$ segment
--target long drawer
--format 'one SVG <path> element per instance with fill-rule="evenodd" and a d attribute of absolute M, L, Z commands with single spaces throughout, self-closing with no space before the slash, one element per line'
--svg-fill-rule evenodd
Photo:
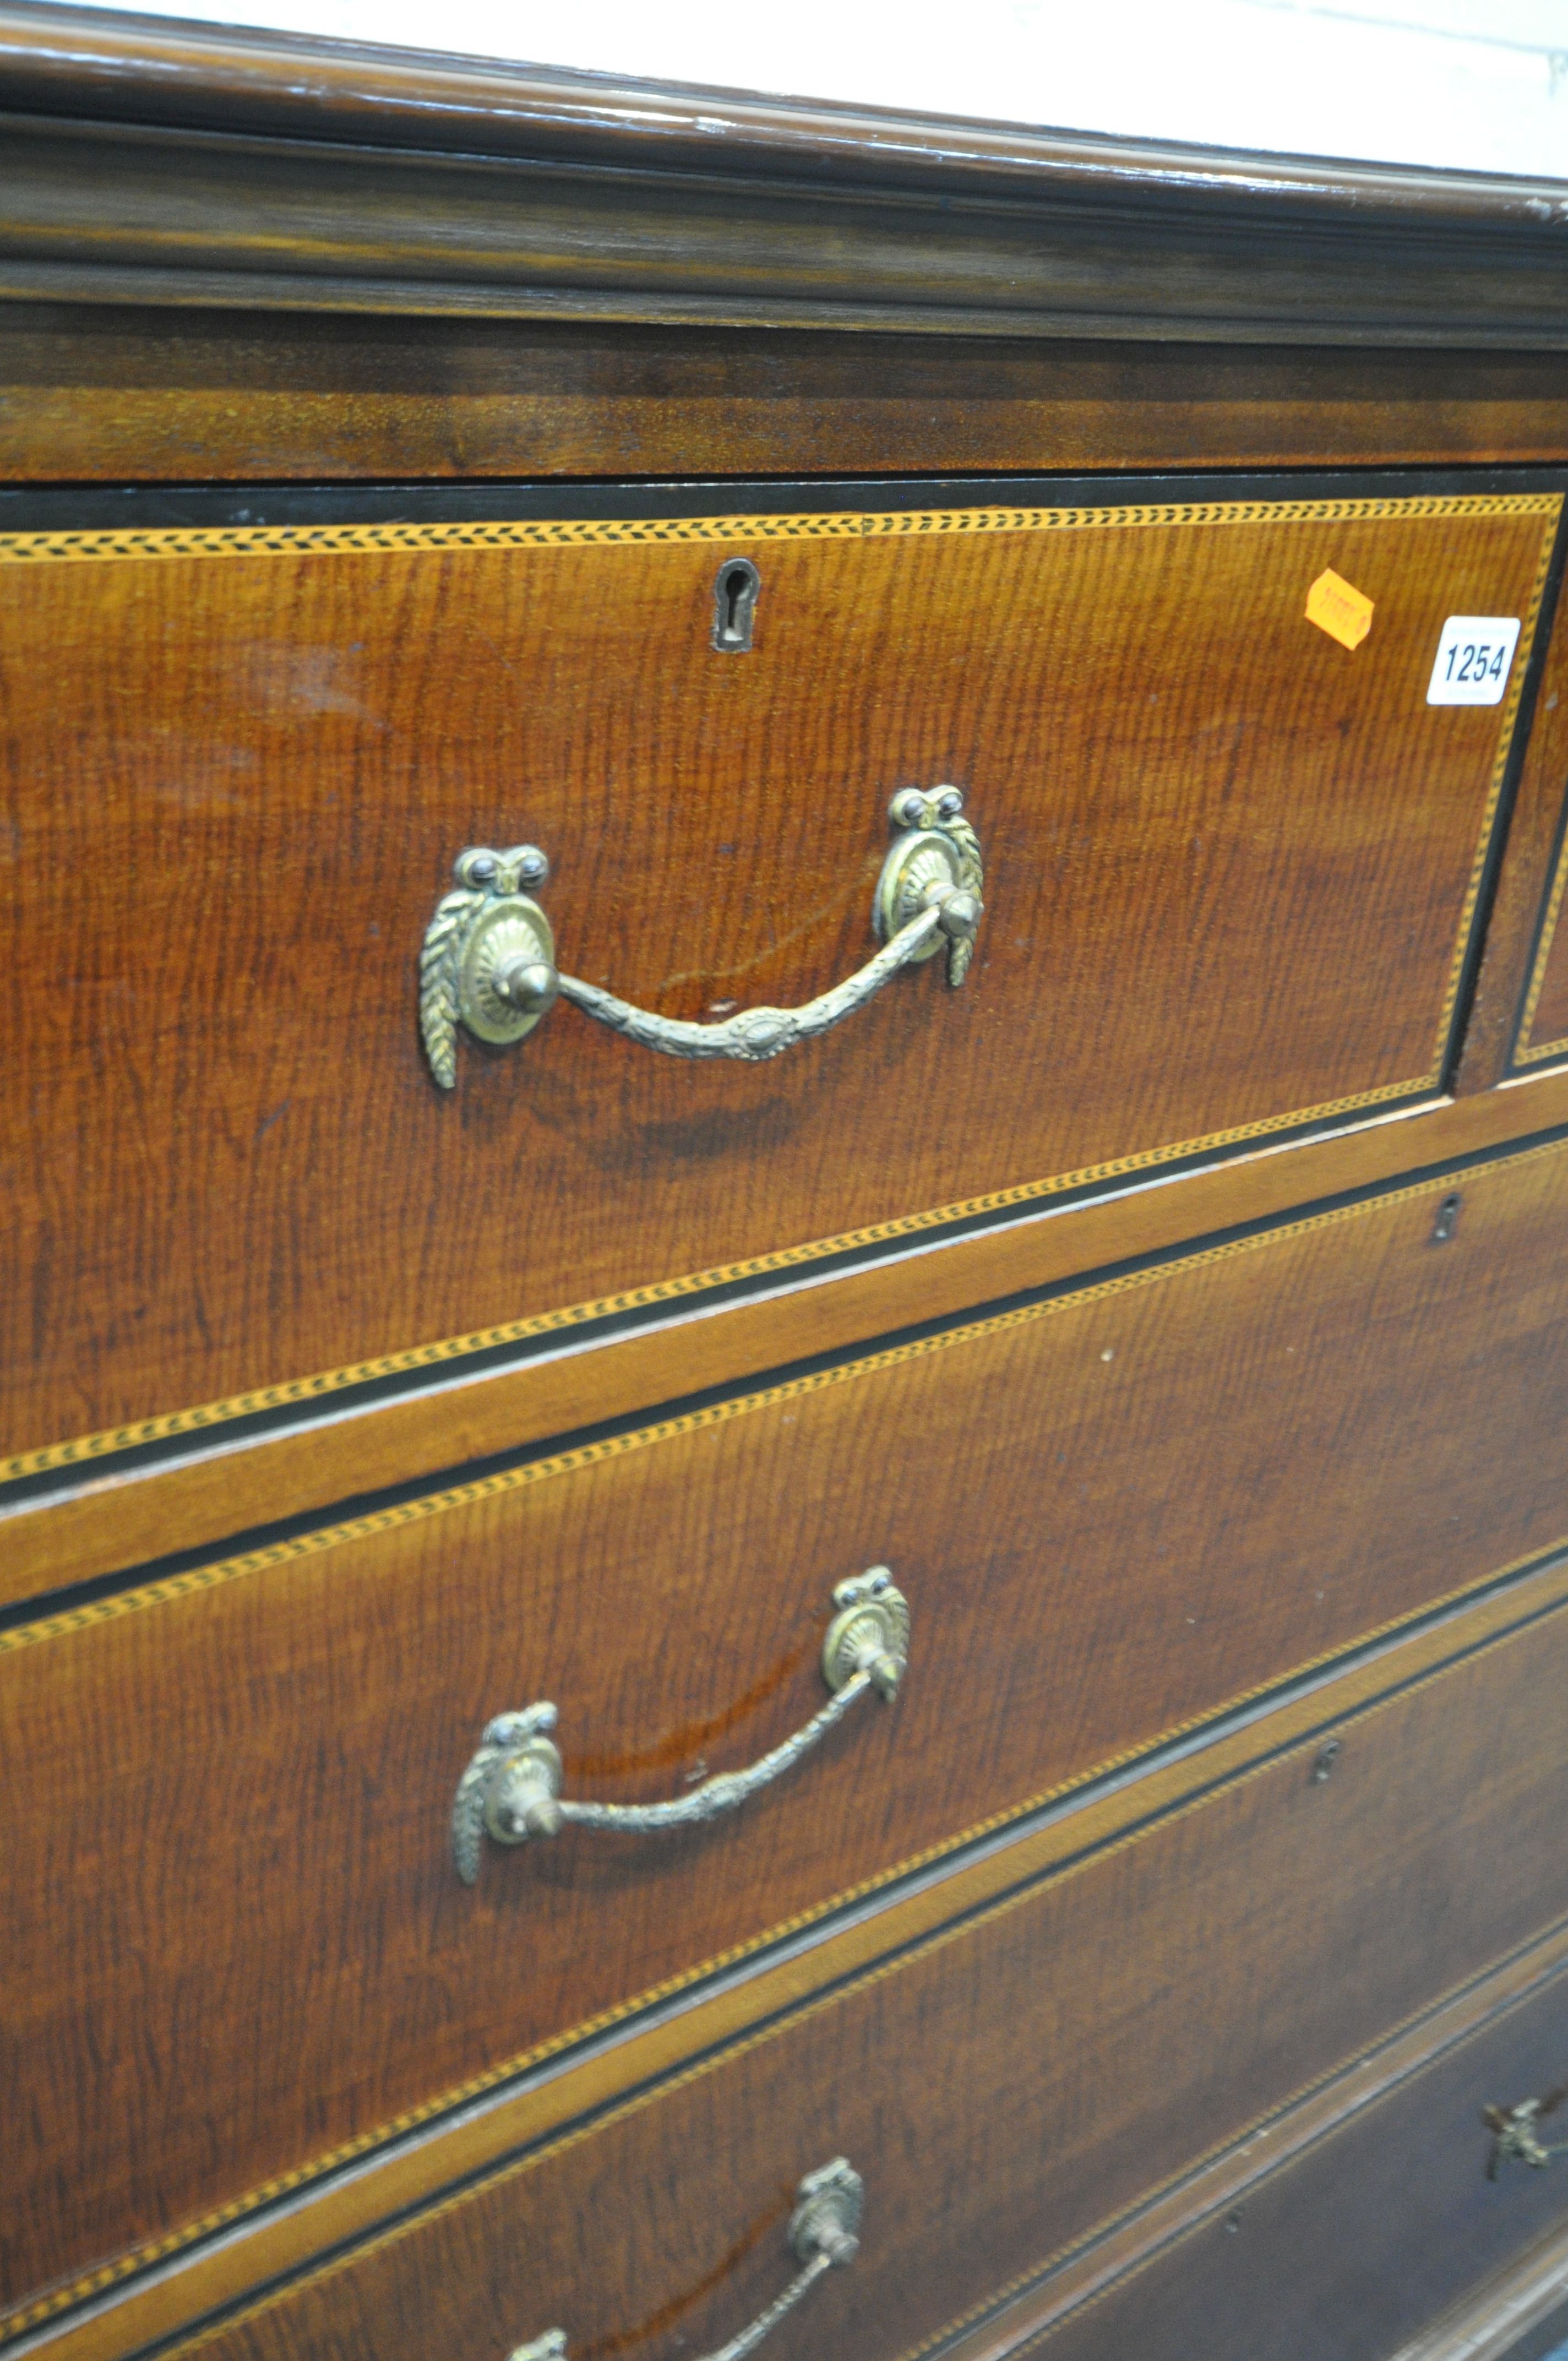
<path fill-rule="evenodd" d="M 1568 1907 L 1568 1754 L 1561 1703 L 1568 1670 L 1568 1609 L 1559 1607 L 1450 1658 L 1369 1703 L 1351 1704 L 1349 1681 L 1320 1693 L 1321 1719 L 1272 1748 L 1265 1727 L 1229 1768 L 1121 1816 L 1097 1844 L 1058 1830 L 1054 1861 L 981 1907 L 707 2050 L 694 2035 L 690 2062 L 537 2139 L 177 2348 L 214 2361 L 425 2361 L 432 2352 L 493 2361 L 560 2328 L 570 2356 L 708 2352 L 775 2301 L 798 2267 L 785 2235 L 799 2180 L 842 2158 L 864 2182 L 859 2258 L 826 2271 L 765 2342 L 768 2361 L 913 2356 L 1278 2110 L 1519 1945 Z M 1442 2117 L 1455 2167 L 1391 2145 L 1386 2165 L 1444 2192 L 1486 2182 L 1482 2104 L 1523 2099 L 1555 2045 L 1541 2038 L 1477 2066 L 1462 2114 Z M 1530 2189 L 1499 2186 L 1525 2240 L 1541 2220 Z M 1282 2310 L 1303 2301 L 1303 2281 L 1286 2277 L 1273 2293 Z M 1363 2252 L 1379 2254 L 1379 2225 L 1362 2224 Z M 1316 2251 L 1302 2246 L 1294 2268 L 1310 2275 Z"/>
<path fill-rule="evenodd" d="M 1346 1645 L 1568 1541 L 1568 1142 L 1455 1171 L 893 1345 L 883 1351 L 0 1634 L 0 1696 L 8 1818 L 0 1882 L 10 1966 L 0 2054 L 12 2293 L 170 2230 L 716 1960 Z M 492 1716 L 554 1704 L 566 1799 L 637 1804 L 678 1797 L 790 1741 L 827 1703 L 820 1660 L 836 1585 L 885 1560 L 912 1610 L 907 1677 L 891 1707 L 871 1693 L 742 1810 L 682 1834 L 568 1828 L 510 1850 L 484 1838 L 472 1887 L 456 1874 L 448 1831 L 455 1789 Z"/>
<path fill-rule="evenodd" d="M 1346 2118 L 1298 2161 L 1250 2188 L 1239 2206 L 1206 2209 L 1156 2261 L 1030 2334 L 1004 2314 L 959 2345 L 951 2361 L 1122 2361 L 1131 2354 L 1142 2361 L 1407 2361 L 1407 2343 L 1466 2296 L 1483 2316 L 1488 2308 L 1477 2285 L 1568 2224 L 1568 2168 L 1561 2156 L 1532 2166 L 1517 2155 L 1493 2158 L 1484 2111 L 1504 2114 L 1560 2087 L 1568 2066 L 1568 1981 L 1560 1969 L 1541 1990 Z M 1494 2338 L 1447 2345 L 1448 2361 L 1501 2352 Z M 1545 2356 L 1559 2346 L 1568 2324 L 1559 2313 L 1555 2334 L 1528 2345 L 1529 2356 Z M 1542 2148 L 1556 2145 L 1562 2134 L 1549 2117 L 1536 2135 Z M 1526 2361 L 1526 2350 L 1509 2345 L 1510 2361 Z"/>
<path fill-rule="evenodd" d="M 1475 489 L 1446 491 L 1216 481 L 984 487 L 847 488 L 828 512 L 709 515 L 673 495 L 510 493 L 292 494 L 244 501 L 27 495 L 40 527 L 0 533 L 0 945 L 9 1048 L 0 1170 L 14 1213 L 0 1248 L 0 1443 L 23 1473 L 73 1437 L 134 1442 L 526 1334 L 541 1323 L 1036 1195 L 1435 1091 L 1444 1066 L 1561 492 Z M 466 931 L 509 884 L 546 912 L 562 971 L 673 1021 L 810 1000 L 868 961 L 890 797 L 960 789 L 983 852 L 983 917 L 968 981 L 949 990 L 941 960 L 896 975 L 836 1032 L 761 1064 L 665 1057 L 563 1005 L 510 1049 L 495 978 L 536 974 L 517 930 Z M 1426 701 L 1445 621 L 1453 614 L 1514 618 L 1520 639 L 1493 705 Z M 1369 633 L 1350 646 L 1308 618 L 1309 592 L 1329 574 L 1351 586 L 1331 621 L 1370 601 Z M 492 856 L 442 916 L 457 855 L 478 845 Z M 554 865 L 547 886 L 499 858 L 528 840 Z M 738 564 L 761 582 L 748 617 L 724 589 Z M 459 1001 L 488 1033 L 453 1032 Z"/>

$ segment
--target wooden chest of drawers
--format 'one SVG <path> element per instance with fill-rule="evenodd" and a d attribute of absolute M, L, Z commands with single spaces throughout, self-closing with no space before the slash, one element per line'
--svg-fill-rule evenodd
<path fill-rule="evenodd" d="M 0 901 L 7 958 L 0 1378 L 1 2361 L 737 2356 L 872 2361 L 1505 2355 L 1568 2301 L 1568 2185 L 1545 2105 L 1568 2069 L 1568 955 L 1563 951 L 1568 640 L 1555 620 L 1568 465 L 1568 275 L 1553 191 L 918 125 L 24 6 L 0 11 Z"/>

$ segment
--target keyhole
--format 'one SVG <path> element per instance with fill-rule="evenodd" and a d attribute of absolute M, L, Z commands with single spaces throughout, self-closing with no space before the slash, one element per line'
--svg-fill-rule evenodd
<path fill-rule="evenodd" d="M 748 652 L 751 647 L 755 609 L 761 588 L 759 570 L 747 559 L 729 560 L 719 569 L 715 587 L 715 619 L 711 643 L 717 651 L 728 653 Z"/>

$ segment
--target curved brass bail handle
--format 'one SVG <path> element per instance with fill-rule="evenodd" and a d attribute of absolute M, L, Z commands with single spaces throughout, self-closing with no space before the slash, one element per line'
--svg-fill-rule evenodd
<path fill-rule="evenodd" d="M 426 931 L 421 962 L 421 1028 L 432 1071 L 442 1088 L 455 1087 L 456 1027 L 497 1047 L 521 1041 L 561 997 L 641 1046 L 683 1059 L 762 1061 L 831 1029 L 869 1001 L 900 971 L 947 950 L 948 984 L 962 985 L 982 912 L 983 870 L 978 837 L 963 815 L 959 791 L 945 785 L 930 791 L 903 789 L 889 807 L 894 840 L 878 878 L 871 916 L 883 949 L 847 980 L 797 1008 L 756 1007 L 711 1025 L 664 1018 L 556 969 L 553 931 L 545 913 L 528 889 L 543 886 L 550 864 L 537 847 L 469 848 L 455 862 L 455 890 L 444 896 Z"/>
<path fill-rule="evenodd" d="M 859 2233 L 863 2205 L 863 2185 L 859 2175 L 841 2157 L 806 2177 L 797 2186 L 796 2203 L 788 2226 L 789 2244 L 802 2268 L 778 2299 L 735 2337 L 704 2359 L 707 2361 L 743 2361 L 829 2269 L 851 2264 L 859 2251 Z M 566 2336 L 558 2327 L 514 2350 L 509 2361 L 568 2361 Z"/>
<path fill-rule="evenodd" d="M 835 1614 L 825 1637 L 821 1664 L 830 1699 L 803 1728 L 745 1769 L 711 1777 L 674 1800 L 647 1805 L 608 1805 L 561 1798 L 562 1758 L 550 1735 L 558 1720 L 554 1705 L 543 1701 L 491 1719 L 458 1784 L 452 1811 L 451 1839 L 456 1872 L 466 1885 L 477 1881 L 484 1835 L 505 1846 L 555 1836 L 566 1824 L 641 1835 L 700 1826 L 734 1809 L 792 1767 L 872 1689 L 887 1699 L 894 1696 L 907 1664 L 910 1609 L 883 1566 L 838 1584 L 833 1593 Z"/>

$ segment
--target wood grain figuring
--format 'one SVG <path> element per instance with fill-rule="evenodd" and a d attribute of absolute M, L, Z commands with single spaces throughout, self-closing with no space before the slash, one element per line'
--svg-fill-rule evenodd
<path fill-rule="evenodd" d="M 504 315 L 1202 341 L 1561 349 L 1568 337 L 1559 183 L 1268 157 L 764 98 L 263 34 L 11 5 L 0 17 L 0 84 L 8 165 L 0 209 L 0 291 L 12 297 L 413 314 Z"/>
<path fill-rule="evenodd" d="M 711 2353 L 781 2290 L 793 2184 L 837 2151 L 867 2175 L 866 2248 L 770 2341 L 768 2361 L 999 2361 L 1051 2345 L 1062 2361 L 1382 2361 L 1489 2272 L 1519 2271 L 1568 2217 L 1556 2171 L 1486 2188 L 1477 2107 L 1568 2073 L 1568 1071 L 1551 902 L 1568 654 L 1548 664 L 1526 762 L 1519 705 L 1562 502 L 1553 477 L 1476 472 L 1568 461 L 1563 191 L 1502 178 L 1270 159 L 769 100 L 0 1 L 0 1014 L 13 1053 L 0 1109 L 0 1794 L 1 2348 L 33 2361 L 491 2361 L 559 2321 L 576 2361 Z M 690 1069 L 649 1059 L 563 1008 L 521 1054 L 463 1048 L 457 1093 L 433 1090 L 414 1027 L 419 939 L 464 843 L 542 841 L 563 964 L 674 1016 L 807 997 L 862 961 L 891 791 L 959 783 L 989 855 L 986 931 L 966 991 L 911 974 L 847 1031 L 773 1069 Z M 736 1818 L 671 1842 L 568 1834 L 452 1870 L 451 1793 L 488 1715 L 554 1697 L 571 1795 L 642 1801 L 755 1758 L 814 1713 L 833 1582 L 888 1559 L 916 1615 L 910 1675 Z M 1506 707 L 1431 712 L 1423 693 L 1440 621 L 1464 609 L 1527 618 Z M 710 650 L 714 574 L 741 554 L 762 570 L 754 652 Z M 1301 613 L 1325 566 L 1374 602 L 1372 638 L 1351 656 Z"/>
<path fill-rule="evenodd" d="M 493 2353 L 559 2322 L 577 2353 L 655 2353 L 674 2330 L 696 2352 L 721 2342 L 778 2291 L 788 2192 L 799 2170 L 840 2152 L 865 2171 L 869 2198 L 861 2256 L 773 2334 L 782 2361 L 833 2351 L 884 2361 L 926 2351 L 982 2302 L 1300 2091 L 1567 1902 L 1560 1700 L 1568 1642 L 1560 1620 L 1343 1727 L 1344 1755 L 1330 1782 L 1312 1784 L 1313 1747 L 1292 1750 L 1188 1812 L 880 1968 L 413 2218 L 174 2350 L 242 2361 L 327 2361 L 359 2354 Z M 1466 2122 L 1467 2173 L 1480 2180 L 1487 2143 L 1473 2114 Z M 1522 2243 L 1540 2224 L 1542 2200 L 1526 2191 L 1516 2216 Z M 1521 2043 L 1508 2062 L 1536 2067 L 1536 2043 Z"/>
<path fill-rule="evenodd" d="M 1265 1147 L 1236 1161 L 1076 1206 L 1061 1206 L 936 1247 L 920 1247 L 824 1281 L 781 1279 L 779 1291 L 719 1310 L 672 1303 L 667 1319 L 635 1335 L 560 1340 L 553 1352 L 453 1384 L 461 1362 L 433 1363 L 428 1389 L 399 1401 L 360 1401 L 348 1417 L 345 1394 L 326 1389 L 316 1419 L 241 1443 L 231 1422 L 241 1405 L 221 1404 L 182 1425 L 190 1448 L 177 1460 L 138 1466 L 126 1461 L 124 1433 L 89 1438 L 72 1452 L 80 1474 L 68 1489 L 0 1510 L 0 1600 L 8 1603 L 260 1526 L 636 1412 L 647 1405 L 755 1378 L 765 1371 L 1149 1253 L 1541 1132 L 1568 1122 L 1568 1078 L 1547 1071 L 1523 1089 L 1486 1093 L 1288 1148 Z"/>
<path fill-rule="evenodd" d="M 1436 1086 L 1511 709 L 1429 709 L 1421 699 L 1437 628 L 1448 611 L 1532 612 L 1558 496 L 1269 511 L 1042 511 L 1028 530 L 781 521 L 638 529 L 539 527 L 567 546 L 464 546 L 511 528 L 369 528 L 310 550 L 288 536 L 16 541 L 0 576 L 7 735 L 5 961 L 15 1069 L 1 1170 L 19 1211 L 6 1240 L 4 1414 L 15 1451 L 785 1247 L 1029 1192 Z M 548 896 L 564 965 L 674 1016 L 722 1002 L 802 1000 L 863 961 L 887 793 L 911 779 L 959 783 L 987 844 L 989 917 L 964 992 L 921 970 L 829 1038 L 761 1069 L 691 1067 L 641 1052 L 565 1009 L 510 1058 L 465 1049 L 455 1093 L 433 1088 L 413 1026 L 413 966 L 425 923 L 463 843 L 532 837 L 558 864 Z M 750 548 L 764 573 L 754 654 L 718 657 L 707 643 L 717 562 Z M 1303 620 L 1304 589 L 1329 561 L 1378 602 L 1374 637 L 1353 657 Z"/>
<path fill-rule="evenodd" d="M 12 1817 L 1 1905 L 13 1934 L 13 2006 L 0 2113 L 37 2130 L 14 2148 L 8 2285 L 18 2293 L 164 2229 L 788 1920 L 1310 1661 L 1563 1543 L 1568 1299 L 1554 1246 L 1568 1204 L 1568 1148 L 1498 1163 L 931 1342 L 6 1635 L 0 1676 Z M 452 1787 L 489 1714 L 543 1694 L 558 1703 L 570 1786 L 625 1801 L 676 1792 L 699 1768 L 740 1764 L 802 1723 L 822 1697 L 816 1664 L 831 1582 L 879 1558 L 892 1564 L 916 1610 L 913 1669 L 896 1709 L 866 1707 L 806 1766 L 739 1820 L 661 1844 L 580 1835 L 486 1861 L 476 1892 L 459 1887 L 445 1856 Z M 1435 1211 L 1453 1186 L 1464 1193 L 1457 1235 L 1431 1246 Z M 475 1958 L 527 1960 L 527 1973 L 474 1974 Z"/>
<path fill-rule="evenodd" d="M 1486 2181 L 1479 2106 L 1495 2098 L 1508 2105 L 1560 2080 L 1568 2046 L 1568 1998 L 1560 1981 L 1474 2037 L 1247 2196 L 1238 2213 L 1207 2220 L 1170 2252 L 1052 2332 L 993 2349 L 997 2360 L 1109 2361 L 1134 2352 L 1141 2361 L 1256 2361 L 1262 2331 L 1270 2361 L 1492 2361 L 1506 2350 L 1503 2342 L 1412 2334 L 1506 2258 L 1519 2256 L 1568 2214 L 1568 2185 L 1561 2165 L 1535 2172 L 1517 2165 L 1495 2184 Z"/>
<path fill-rule="evenodd" d="M 1522 1071 L 1529 1073 L 1545 1061 L 1530 1055 L 1530 1027 L 1523 1016 L 1533 972 L 1544 973 L 1546 961 L 1539 953 L 1568 792 L 1568 611 L 1560 603 L 1543 663 L 1492 906 L 1486 923 L 1485 942 L 1453 1089 L 1460 1097 L 1489 1090 L 1515 1071 L 1519 1051 L 1527 1053 Z M 1556 1004 L 1548 998 L 1548 1016 Z"/>
<path fill-rule="evenodd" d="M 628 2021 L 608 2024 L 562 2068 L 554 2056 L 499 2082 L 472 2083 L 440 2123 L 414 2113 L 335 2154 L 326 2173 L 299 2167 L 266 2185 L 0 2317 L 0 2332 L 35 2330 L 24 2350 L 49 2349 L 51 2361 L 111 2361 L 166 2343 L 263 2285 L 270 2285 L 575 2125 L 629 2092 L 682 2073 L 719 2046 L 742 2041 L 788 2010 L 1098 1850 L 1146 1836 L 1160 1819 L 1310 1735 L 1314 1742 L 1377 1699 L 1448 1671 L 1568 1599 L 1568 1558 L 1561 1558 L 1357 1651 L 1350 1664 L 1326 1668 L 1186 1736 L 1168 1751 L 1060 1795 L 1022 1826 L 1000 1827 L 963 1853 L 933 1856 L 888 1895 L 866 1891 L 825 1929 L 802 1921 L 781 1944 L 735 1956 L 696 1990 L 674 1985 Z M 1454 2029 L 1468 2029 L 1552 1973 L 1568 1950 L 1568 1921 L 1560 1921 L 1395 2029 L 1392 2037 L 1292 2100 L 1272 2117 L 1280 2154 L 1317 2119 L 1319 2129 L 1440 2050 Z M 1175 2204 L 1180 2222 L 1190 2213 L 1179 2194 L 1255 2176 L 1244 2152 L 1223 2147 L 1137 2211 L 1158 2244 L 1157 2221 Z M 1130 2216 L 1098 2250 L 1126 2249 Z M 1040 2278 L 1033 2272 L 1008 2309 L 1014 2315 Z"/>
<path fill-rule="evenodd" d="M 1568 400 L 1561 361 L 1549 354 L 1420 353 L 786 333 L 278 314 L 0 303 L 0 481 L 630 477 L 1362 464 L 1541 463 L 1568 459 Z"/>
<path fill-rule="evenodd" d="M 1071 2316 L 1102 2305 L 1113 2314 L 1131 2279 L 1145 2271 L 1157 2275 L 1169 2250 L 1206 2229 L 1233 2222 L 1261 2186 L 1339 2136 L 1359 2137 L 1358 2122 L 1378 2109 L 1455 2049 L 1476 2042 L 1526 2004 L 1551 1993 L 1563 2010 L 1568 1926 L 1560 1924 L 1396 2029 L 1391 2037 L 1298 2098 L 1089 2238 L 1001 2302 L 987 2305 L 974 2324 L 943 2345 L 943 2361 L 1009 2361 L 1069 2325 L 1076 2331 L 1083 2323 Z M 1297 2268 L 1281 2275 L 1281 2296 L 1292 2301 L 1303 2274 Z M 1531 2268 L 1525 2256 L 1511 2254 L 1504 2270 L 1511 2277 Z"/>
<path fill-rule="evenodd" d="M 1528 981 L 1514 1055 L 1516 1067 L 1526 1070 L 1545 1060 L 1568 1057 L 1568 930 L 1563 927 L 1563 901 L 1568 886 L 1568 844 L 1563 837 L 1564 802 L 1568 796 L 1568 664 L 1554 664 L 1550 685 L 1543 684 L 1543 701 L 1552 700 L 1541 715 L 1539 752 L 1532 739 L 1530 763 L 1541 782 L 1538 799 L 1557 819 L 1554 857 Z"/>

